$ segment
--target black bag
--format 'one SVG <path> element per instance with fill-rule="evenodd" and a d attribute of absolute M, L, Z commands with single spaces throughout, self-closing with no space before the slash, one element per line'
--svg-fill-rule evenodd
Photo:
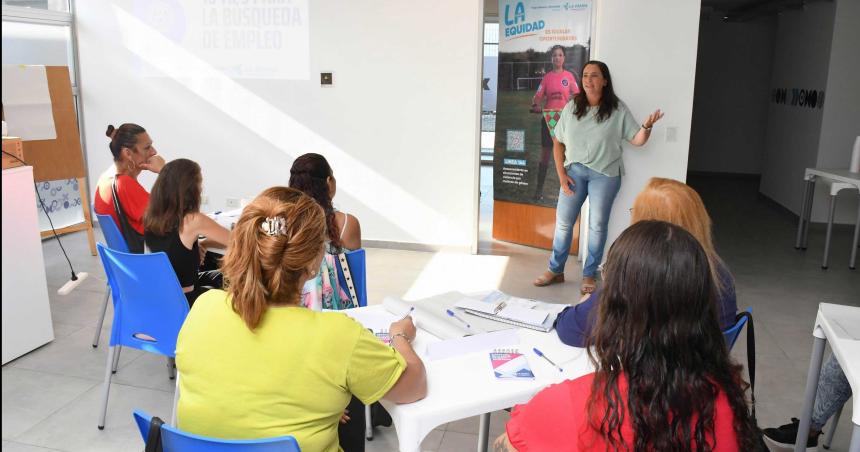
<path fill-rule="evenodd" d="M 156 416 L 152 416 L 145 445 L 144 452 L 162 452 L 161 426 L 164 424 L 163 420 Z"/>
<path fill-rule="evenodd" d="M 144 237 L 131 227 L 123 210 L 118 198 L 116 177 L 115 175 L 112 185 L 112 196 L 115 209 L 120 224 L 118 225 L 121 232 L 131 253 L 140 254 L 144 254 Z"/>
<path fill-rule="evenodd" d="M 751 392 L 751 420 L 758 430 L 758 424 L 756 417 L 755 398 L 755 343 L 754 324 L 752 314 L 746 311 L 742 311 L 736 315 L 736 322 L 745 316 L 747 319 L 747 367 Z M 757 450 L 761 452 L 768 452 L 769 450 L 764 441 L 760 429 L 756 432 L 759 439 Z"/>

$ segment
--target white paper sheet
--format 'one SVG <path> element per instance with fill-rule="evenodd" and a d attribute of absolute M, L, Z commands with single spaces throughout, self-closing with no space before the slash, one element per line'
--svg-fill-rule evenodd
<path fill-rule="evenodd" d="M 2 102 L 10 136 L 20 137 L 23 141 L 44 140 L 52 140 L 57 138 L 45 66 L 11 65 L 2 65 Z"/>
<path fill-rule="evenodd" d="M 504 330 L 442 341 L 429 344 L 427 348 L 427 357 L 431 360 L 439 360 L 483 351 L 488 352 L 495 348 L 506 347 L 510 347 L 520 344 L 520 339 L 515 329 Z"/>
<path fill-rule="evenodd" d="M 383 305 L 386 310 L 398 318 L 409 311 L 410 307 L 415 307 L 414 311 L 410 314 L 416 326 L 443 340 L 457 338 L 486 331 L 475 326 L 467 328 L 445 314 L 445 309 L 449 307 L 442 304 L 426 302 L 430 299 L 419 302 L 409 302 L 387 296 L 383 301 Z"/>

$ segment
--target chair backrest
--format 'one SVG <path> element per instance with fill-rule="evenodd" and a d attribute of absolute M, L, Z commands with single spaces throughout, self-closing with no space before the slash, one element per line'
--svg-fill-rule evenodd
<path fill-rule="evenodd" d="M 113 219 L 110 215 L 95 214 L 108 247 L 113 250 L 128 253 L 129 251 L 126 241 Z"/>
<path fill-rule="evenodd" d="M 362 307 L 367 306 L 366 259 L 366 253 L 364 249 L 345 252 L 346 258 L 353 281 L 359 306 Z M 341 286 L 346 292 L 346 282 L 343 270 L 338 261 L 338 279 Z"/>
<path fill-rule="evenodd" d="M 161 425 L 162 446 L 164 452 L 195 452 L 199 451 L 214 452 L 300 452 L 300 447 L 293 436 L 285 436 L 256 440 L 224 440 L 205 437 L 181 431 L 167 424 Z M 149 415 L 139 410 L 134 410 L 134 419 L 145 442 L 147 438 L 151 419 Z"/>
<path fill-rule="evenodd" d="M 740 333 L 747 322 L 748 317 L 739 315 L 735 324 L 723 332 L 724 337 L 729 350 L 731 350 L 737 339 Z M 752 314 L 752 307 L 745 309 L 750 314 Z"/>
<path fill-rule="evenodd" d="M 165 253 L 139 254 L 125 253 L 112 250 L 100 243 L 97 247 L 115 302 L 114 316 L 110 346 L 121 345 L 171 357 L 175 356 L 176 340 L 180 329 L 189 311 L 188 303 L 171 265 Z"/>

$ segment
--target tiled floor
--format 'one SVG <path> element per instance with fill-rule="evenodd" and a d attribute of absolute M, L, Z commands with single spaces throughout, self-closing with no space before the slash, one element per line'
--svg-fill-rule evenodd
<path fill-rule="evenodd" d="M 78 270 L 90 272 L 90 277 L 68 296 L 57 296 L 56 291 L 66 280 L 69 271 L 54 239 L 43 242 L 56 338 L 51 343 L 2 367 L 2 451 L 139 451 L 143 447 L 129 414 L 136 407 L 169 419 L 174 385 L 168 378 L 164 360 L 133 350 L 124 350 L 111 392 L 106 430 L 96 430 L 101 385 L 106 358 L 106 342 L 111 310 L 102 333 L 102 345 L 95 350 L 90 346 L 104 290 L 104 274 L 97 258 L 89 256 L 84 234 L 64 235 L 63 241 Z M 703 179 L 690 181 L 701 192 L 715 220 L 718 248 L 735 275 L 740 307 L 753 306 L 756 322 L 758 414 L 761 426 L 781 424 L 799 411 L 811 345 L 810 329 L 819 301 L 860 306 L 860 272 L 847 270 L 851 228 L 843 226 L 835 228 L 829 271 L 820 270 L 824 230 L 814 226 L 810 234 L 810 247 L 805 253 L 793 250 L 794 219 L 757 197 L 755 182 Z M 418 298 L 445 290 L 475 290 L 491 287 L 522 296 L 568 303 L 575 299 L 578 265 L 569 266 L 567 283 L 546 288 L 533 288 L 530 280 L 546 266 L 546 252 L 497 242 L 482 242 L 483 255 L 474 256 L 452 253 L 431 253 L 378 249 L 368 249 L 369 297 L 373 305 L 389 295 Z M 461 452 L 475 449 L 477 417 L 442 425 L 425 438 L 422 449 Z M 398 447 L 393 428 L 380 428 L 367 451 L 393 451 Z M 842 416 L 832 450 L 845 451 L 850 440 L 850 405 Z M 499 435 L 509 414 L 500 412 L 492 414 L 491 436 Z M 746 363 L 743 337 L 732 354 L 741 362 Z M 482 223 L 482 232 L 488 233 L 487 222 Z"/>

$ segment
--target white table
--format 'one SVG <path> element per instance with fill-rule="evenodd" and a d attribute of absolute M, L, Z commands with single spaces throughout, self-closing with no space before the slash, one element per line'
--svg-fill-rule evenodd
<path fill-rule="evenodd" d="M 795 447 L 795 452 L 805 451 L 812 411 L 816 393 L 825 345 L 825 341 L 829 341 L 832 352 L 842 368 L 851 387 L 853 396 L 852 438 L 849 447 L 849 452 L 860 452 L 860 308 L 833 304 L 820 303 L 813 331 L 814 341 L 803 406 L 801 413 L 798 434 Z"/>
<path fill-rule="evenodd" d="M 489 428 L 489 413 L 527 402 L 540 390 L 551 384 L 578 377 L 593 372 L 585 349 L 571 347 L 561 343 L 555 331 L 545 333 L 524 329 L 517 330 L 520 339 L 519 350 L 526 355 L 535 376 L 535 380 L 500 380 L 495 378 L 489 358 L 490 349 L 483 351 L 435 361 L 426 358 L 427 345 L 440 339 L 419 329 L 413 346 L 424 362 L 427 372 L 428 394 L 425 399 L 411 404 L 398 405 L 385 400 L 381 401 L 391 415 L 397 434 L 401 452 L 419 451 L 421 442 L 426 435 L 435 428 L 445 423 L 481 414 L 478 444 L 478 451 L 486 451 Z M 532 352 L 533 346 L 538 348 L 564 369 L 562 373 Z M 355 311 L 360 320 L 361 313 L 384 312 L 384 307 L 377 305 L 342 312 L 352 315 L 349 311 Z"/>
<path fill-rule="evenodd" d="M 839 191 L 846 189 L 856 189 L 860 193 L 860 173 L 851 172 L 845 169 L 807 168 L 804 175 L 805 185 L 805 190 L 800 213 L 795 248 L 806 250 L 808 241 L 808 231 L 814 195 L 814 187 L 817 179 L 821 179 L 830 186 L 829 200 L 829 211 L 824 255 L 822 265 L 822 269 L 827 269 L 832 228 L 836 202 L 836 196 Z M 855 264 L 858 244 L 858 237 L 860 237 L 860 202 L 858 202 L 858 217 L 856 221 L 849 265 L 852 270 L 856 268 Z"/>

